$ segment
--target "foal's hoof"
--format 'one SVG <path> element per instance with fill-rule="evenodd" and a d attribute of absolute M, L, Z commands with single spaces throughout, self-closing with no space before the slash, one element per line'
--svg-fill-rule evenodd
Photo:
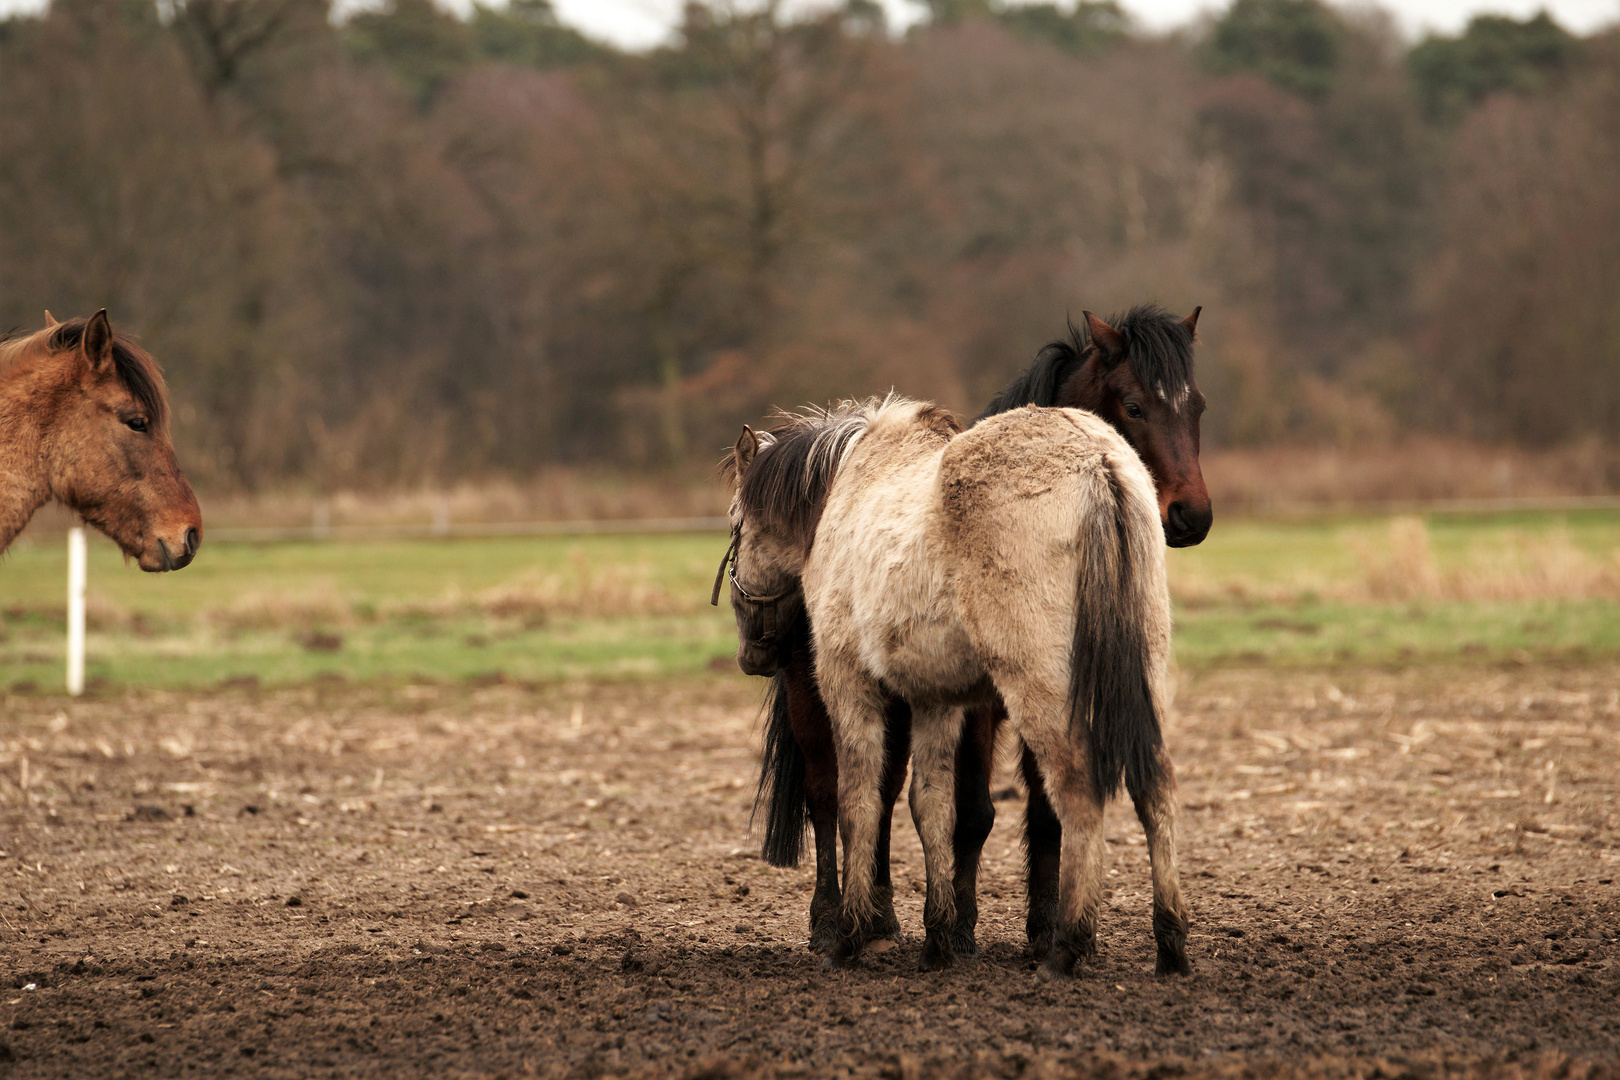
<path fill-rule="evenodd" d="M 1185 975 L 1191 972 L 1186 953 L 1188 922 L 1186 915 L 1169 909 L 1159 909 L 1154 912 L 1154 932 L 1157 948 L 1156 975 Z"/>
<path fill-rule="evenodd" d="M 854 935 L 840 934 L 824 958 L 825 966 L 830 969 L 839 970 L 857 966 L 864 944 L 864 937 L 858 932 Z"/>
<path fill-rule="evenodd" d="M 1074 976 L 1075 961 L 1069 958 L 1066 962 L 1052 953 L 1039 966 L 1036 973 L 1037 980 L 1042 983 L 1061 983 L 1071 980 Z"/>
<path fill-rule="evenodd" d="M 1156 967 L 1156 974 L 1161 976 L 1172 975 L 1189 975 L 1191 971 L 1190 963 L 1183 949 L 1172 951 L 1161 947 L 1158 951 Z"/>
<path fill-rule="evenodd" d="M 1095 948 L 1094 940 L 1088 935 L 1055 935 L 1053 946 L 1038 970 L 1038 977 L 1043 982 L 1063 981 L 1074 977 L 1082 957 L 1093 955 Z"/>
<path fill-rule="evenodd" d="M 925 939 L 919 966 L 923 972 L 940 971 L 954 966 L 955 956 L 951 940 L 948 936 L 941 934 L 929 933 Z"/>
<path fill-rule="evenodd" d="M 828 918 L 812 926 L 809 942 L 809 950 L 817 955 L 828 956 L 834 951 L 838 938 L 836 918 Z"/>
<path fill-rule="evenodd" d="M 975 928 L 971 926 L 965 927 L 958 926 L 951 934 L 951 943 L 954 953 L 959 957 L 972 959 L 979 956 L 980 952 L 976 939 Z"/>

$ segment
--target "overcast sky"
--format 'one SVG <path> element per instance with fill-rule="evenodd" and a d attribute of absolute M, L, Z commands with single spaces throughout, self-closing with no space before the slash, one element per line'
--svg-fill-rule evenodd
<path fill-rule="evenodd" d="M 1418 37 L 1424 30 L 1460 31 L 1472 14 L 1484 12 L 1509 14 L 1523 18 L 1544 7 L 1566 28 L 1581 34 L 1620 20 L 1620 0 L 1383 0 L 1382 6 L 1393 9 L 1408 33 Z M 630 47 L 647 47 L 665 39 L 681 8 L 683 0 L 554 0 L 555 8 L 566 21 L 596 36 Z M 1150 29 L 1163 30 L 1188 22 L 1204 10 L 1224 8 L 1226 3 L 1207 0 L 1123 0 L 1123 6 Z M 880 0 L 889 13 L 891 24 L 902 26 L 918 19 L 924 5 L 903 0 Z M 819 6 L 807 0 L 799 7 Z"/>
<path fill-rule="evenodd" d="M 1620 20 L 1620 0 L 1382 0 L 1382 5 L 1394 10 L 1406 31 L 1415 37 L 1427 30 L 1459 31 L 1473 13 L 1490 12 L 1525 17 L 1544 7 L 1567 28 L 1581 35 Z M 682 0 L 552 0 L 563 20 L 595 37 L 629 48 L 646 48 L 666 40 L 682 6 Z M 1223 0 L 1124 0 L 1123 6 L 1150 29 L 1164 30 L 1187 22 L 1205 10 L 1225 7 Z M 879 0 L 889 13 L 891 25 L 904 26 L 916 20 L 924 9 L 922 4 L 905 0 Z M 0 12 L 43 9 L 47 0 L 0 0 Z M 825 0 L 789 0 L 790 7 L 826 7 Z M 341 7 L 376 6 L 376 0 L 338 0 Z M 469 9 L 473 0 L 439 0 L 453 7 Z"/>

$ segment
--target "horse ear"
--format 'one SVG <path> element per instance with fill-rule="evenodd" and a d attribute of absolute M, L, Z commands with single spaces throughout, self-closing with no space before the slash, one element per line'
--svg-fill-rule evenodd
<path fill-rule="evenodd" d="M 1181 320 L 1181 324 L 1187 329 L 1190 335 L 1196 337 L 1196 329 L 1197 323 L 1201 310 L 1201 306 L 1197 306 L 1187 317 Z"/>
<path fill-rule="evenodd" d="M 113 360 L 113 332 L 105 309 L 99 309 L 87 322 L 82 341 L 82 349 L 93 370 L 99 371 L 110 370 Z"/>
<path fill-rule="evenodd" d="M 736 475 L 740 478 L 746 470 L 759 449 L 759 441 L 757 433 L 750 426 L 745 424 L 734 448 L 734 459 Z"/>
<path fill-rule="evenodd" d="M 1124 346 L 1123 336 L 1115 329 L 1089 311 L 1083 312 L 1092 342 L 1102 349 L 1105 354 L 1114 354 Z"/>
<path fill-rule="evenodd" d="M 47 308 L 44 312 L 46 326 L 47 330 L 60 324 L 52 315 L 50 311 Z"/>

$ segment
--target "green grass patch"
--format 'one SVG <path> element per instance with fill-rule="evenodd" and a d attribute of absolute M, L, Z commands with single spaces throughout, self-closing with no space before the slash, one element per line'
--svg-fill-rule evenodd
<path fill-rule="evenodd" d="M 1175 647 L 1177 662 L 1186 667 L 1259 664 L 1292 666 L 1357 665 L 1423 662 L 1524 660 L 1599 660 L 1620 656 L 1620 606 L 1609 600 L 1565 601 L 1369 604 L 1319 603 L 1214 606 L 1177 609 Z"/>
<path fill-rule="evenodd" d="M 194 566 L 172 575 L 142 575 L 100 536 L 90 542 L 88 675 L 93 685 L 187 687 L 242 679 L 278 685 L 335 676 L 350 680 L 652 678 L 703 673 L 735 650 L 730 610 L 707 606 L 708 590 L 726 538 L 716 534 L 206 545 Z M 1620 654 L 1620 512 L 1398 518 L 1361 517 L 1302 521 L 1220 520 L 1205 544 L 1168 555 L 1176 606 L 1178 663 L 1191 667 L 1231 664 L 1375 664 L 1516 658 L 1610 659 Z M 19 543 L 0 564 L 0 686 L 55 692 L 62 683 L 66 552 L 60 542 Z"/>
<path fill-rule="evenodd" d="M 194 566 L 170 575 L 147 575 L 124 563 L 112 544 L 94 537 L 89 558 L 87 677 L 92 685 L 201 686 L 246 679 L 276 685 L 338 675 L 349 680 L 508 678 L 522 680 L 655 677 L 704 671 L 736 649 L 730 611 L 706 604 L 714 568 L 725 545 L 724 536 L 678 535 L 418 541 L 207 545 Z M 65 549 L 38 543 L 15 547 L 0 570 L 0 685 L 55 691 L 63 679 L 65 623 Z"/>

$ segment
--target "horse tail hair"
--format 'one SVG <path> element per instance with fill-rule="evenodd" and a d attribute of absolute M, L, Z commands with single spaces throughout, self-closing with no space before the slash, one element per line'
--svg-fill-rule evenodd
<path fill-rule="evenodd" d="M 764 828 L 762 856 L 770 866 L 795 868 L 799 864 L 808 817 L 808 807 L 805 780 L 806 760 L 792 730 L 784 672 L 779 670 L 771 681 L 764 707 L 766 722 L 761 769 L 752 816 L 758 817 L 763 808 Z"/>
<path fill-rule="evenodd" d="M 1095 489 L 1097 496 L 1080 529 L 1080 562 L 1070 684 L 1071 731 L 1078 738 L 1083 730 L 1088 743 L 1094 789 L 1105 802 L 1117 793 L 1121 780 L 1137 802 L 1159 791 L 1165 780 L 1160 719 L 1153 694 L 1149 620 L 1165 605 L 1162 591 L 1156 596 L 1152 562 L 1162 541 L 1156 506 L 1148 506 L 1123 483 L 1113 460 L 1109 460 Z"/>

